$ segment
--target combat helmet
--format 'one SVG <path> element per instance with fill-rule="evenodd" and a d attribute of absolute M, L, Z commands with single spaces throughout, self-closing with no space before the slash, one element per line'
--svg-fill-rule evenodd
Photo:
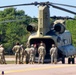
<path fill-rule="evenodd" d="M 34 47 L 33 43 L 32 45 L 31 43 L 31 47 Z"/>
<path fill-rule="evenodd" d="M 43 46 L 43 43 L 40 43 L 40 46 Z"/>
<path fill-rule="evenodd" d="M 52 47 L 55 47 L 55 44 L 52 44 Z"/>

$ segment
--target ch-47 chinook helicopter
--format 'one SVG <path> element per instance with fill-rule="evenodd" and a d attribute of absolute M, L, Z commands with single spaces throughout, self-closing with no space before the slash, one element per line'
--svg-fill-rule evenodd
<path fill-rule="evenodd" d="M 67 9 L 57 6 L 58 5 L 66 6 L 71 7 L 72 7 L 76 8 L 76 6 L 69 5 L 63 4 L 54 3 L 48 2 L 39 2 L 41 3 L 37 2 L 33 2 L 35 3 L 22 4 L 14 5 L 4 6 L 0 7 L 1 8 L 10 7 L 17 6 L 32 5 L 38 6 L 39 11 L 38 16 L 38 27 L 36 30 L 35 26 L 29 25 L 27 26 L 27 30 L 32 33 L 29 37 L 28 40 L 28 42 L 31 46 L 31 44 L 35 44 L 37 45 L 41 42 L 39 41 L 43 41 L 45 43 L 46 47 L 46 57 L 45 57 L 46 59 L 50 58 L 49 51 L 53 43 L 54 44 L 57 46 L 58 50 L 58 58 L 62 58 L 61 61 L 62 59 L 62 63 L 65 63 L 65 59 L 63 58 L 70 56 L 74 55 L 76 54 L 76 50 L 74 46 L 72 44 L 72 39 L 71 34 L 67 29 L 66 31 L 66 26 L 64 20 L 57 20 L 53 22 L 55 23 L 51 24 L 50 21 L 50 14 L 49 10 L 50 6 L 51 6 L 58 9 L 71 13 L 75 15 L 76 15 L 76 12 L 71 11 Z M 58 18 L 56 17 L 51 17 L 54 18 Z"/>

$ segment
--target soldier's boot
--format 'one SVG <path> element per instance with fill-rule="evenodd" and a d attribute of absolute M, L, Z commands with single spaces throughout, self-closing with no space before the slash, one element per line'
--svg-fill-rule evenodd
<path fill-rule="evenodd" d="M 34 64 L 34 62 L 31 63 Z"/>
<path fill-rule="evenodd" d="M 23 64 L 23 62 L 20 62 L 20 64 Z"/>
<path fill-rule="evenodd" d="M 22 64 L 24 64 L 23 61 Z"/>
<path fill-rule="evenodd" d="M 5 62 L 3 62 L 3 64 L 8 64 Z"/>
<path fill-rule="evenodd" d="M 19 61 L 19 64 L 21 64 L 23 63 Z"/>
<path fill-rule="evenodd" d="M 7 64 L 6 61 L 5 64 Z"/>
<path fill-rule="evenodd" d="M 23 61 L 20 63 L 23 64 Z"/>
<path fill-rule="evenodd" d="M 20 63 L 23 64 L 23 62 Z"/>
<path fill-rule="evenodd" d="M 20 65 L 20 60 L 19 63 Z"/>
<path fill-rule="evenodd" d="M 57 64 L 57 62 L 54 62 L 54 64 Z"/>

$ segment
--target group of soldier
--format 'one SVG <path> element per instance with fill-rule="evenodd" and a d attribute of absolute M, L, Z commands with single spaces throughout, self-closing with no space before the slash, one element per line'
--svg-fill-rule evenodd
<path fill-rule="evenodd" d="M 17 64 L 20 63 L 18 64 L 23 64 L 24 62 L 23 62 L 25 58 L 25 62 L 27 65 L 27 63 L 34 64 L 35 62 L 35 57 L 38 52 L 39 58 L 38 56 L 38 61 L 39 65 L 41 62 L 43 64 L 44 63 L 44 59 L 46 54 L 46 48 L 45 44 L 41 41 L 39 45 L 38 49 L 37 49 L 35 44 L 31 44 L 31 47 L 28 43 L 27 46 L 24 50 L 23 45 L 20 45 L 19 42 L 16 42 L 15 46 L 12 48 L 13 53 L 14 51 L 15 57 L 15 63 Z M 57 49 L 55 45 L 53 44 L 52 43 L 52 48 L 50 50 L 51 59 L 51 63 L 55 63 L 56 65 L 57 61 Z M 0 63 L 2 64 L 6 64 L 5 58 L 3 45 L 1 43 L 0 48 Z"/>
<path fill-rule="evenodd" d="M 39 55 L 38 63 L 41 63 L 39 62 L 44 63 L 44 59 L 46 54 L 46 50 L 45 46 L 43 42 L 41 42 L 38 48 L 38 51 L 35 44 L 31 44 L 31 45 L 30 47 L 28 43 L 27 46 L 24 50 L 23 45 L 22 47 L 19 43 L 15 43 L 17 44 L 12 48 L 14 49 L 12 49 L 15 54 L 16 62 L 17 65 L 18 61 L 19 59 L 19 64 L 23 64 L 24 57 L 25 59 L 25 63 L 27 63 L 34 64 L 35 62 L 35 58 L 37 51 Z"/>
<path fill-rule="evenodd" d="M 28 63 L 33 64 L 35 63 L 35 57 L 38 52 L 39 58 L 38 56 L 38 61 L 39 65 L 41 62 L 43 64 L 44 63 L 44 59 L 46 54 L 46 48 L 45 44 L 41 41 L 37 50 L 36 45 L 37 44 L 31 44 L 31 47 L 28 43 L 27 46 L 24 50 L 23 45 L 20 45 L 19 42 L 16 42 L 15 46 L 12 48 L 13 53 L 14 51 L 15 57 L 15 63 L 18 64 L 23 64 L 24 63 L 24 59 L 26 64 Z M 57 49 L 55 45 L 53 44 L 52 43 L 52 48 L 50 50 L 51 59 L 51 63 L 53 63 L 53 61 L 56 65 L 57 61 Z M 0 48 L 0 63 L 2 64 L 6 64 L 5 58 L 3 45 L 1 43 Z"/>
<path fill-rule="evenodd" d="M 35 63 L 35 57 L 38 52 L 39 57 L 38 58 L 38 64 L 42 63 L 43 64 L 44 63 L 44 59 L 46 54 L 46 45 L 41 41 L 38 47 L 39 48 L 36 48 L 36 44 L 31 44 L 31 47 L 28 43 L 27 46 L 24 50 L 23 45 L 20 45 L 19 42 L 16 42 L 15 46 L 12 48 L 13 53 L 14 51 L 15 57 L 15 63 L 18 64 L 23 64 L 24 63 L 24 59 L 26 64 L 28 63 L 33 64 Z M 56 44 L 52 44 L 52 48 L 50 48 L 50 53 L 49 51 L 51 58 L 51 63 L 54 64 L 52 63 L 57 64 L 57 55 L 58 51 L 56 46 L 54 45 Z M 5 64 L 6 64 L 4 53 L 4 49 L 2 43 L 0 46 L 0 63 Z"/>
<path fill-rule="evenodd" d="M 0 63 L 2 64 L 6 64 L 4 52 L 5 52 L 4 49 L 3 45 L 1 43 L 0 48 Z"/>

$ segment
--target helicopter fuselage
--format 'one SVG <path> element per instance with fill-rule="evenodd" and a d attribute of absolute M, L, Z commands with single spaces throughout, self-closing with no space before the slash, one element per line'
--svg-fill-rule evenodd
<path fill-rule="evenodd" d="M 45 5 L 46 6 L 41 5 L 37 8 L 39 8 L 38 23 L 38 27 L 37 32 L 34 32 L 29 36 L 28 41 L 28 42 L 31 46 L 31 44 L 35 44 L 38 46 L 36 47 L 37 49 L 40 43 L 40 41 L 43 41 L 45 43 L 46 47 L 46 57 L 44 58 L 48 59 L 46 58 L 50 58 L 50 49 L 52 46 L 52 44 L 55 44 L 57 46 L 58 50 L 58 58 L 66 57 L 71 56 L 75 54 L 76 54 L 76 52 L 75 48 L 72 44 L 72 38 L 71 33 L 67 30 L 65 30 L 65 26 L 63 22 L 62 24 L 61 21 L 57 22 L 52 25 L 51 26 L 50 19 L 49 6 Z M 28 28 L 29 30 L 30 28 L 29 26 Z M 35 29 L 33 28 L 31 29 L 31 30 Z"/>
<path fill-rule="evenodd" d="M 50 55 L 50 49 L 52 45 L 52 44 L 56 44 L 56 47 L 57 45 L 59 56 L 58 54 L 59 58 L 60 58 L 64 56 L 67 57 L 73 55 L 75 55 L 76 53 L 75 47 L 72 45 L 72 40 L 71 33 L 69 31 L 65 30 L 66 31 L 62 34 L 57 35 L 53 32 L 55 31 L 50 30 L 52 31 L 48 32 L 45 36 L 38 36 L 37 33 L 34 33 L 29 36 L 28 41 L 30 44 L 36 44 L 37 45 L 37 49 L 39 45 L 42 40 L 45 44 L 46 46 L 46 57 L 47 59 Z"/>

